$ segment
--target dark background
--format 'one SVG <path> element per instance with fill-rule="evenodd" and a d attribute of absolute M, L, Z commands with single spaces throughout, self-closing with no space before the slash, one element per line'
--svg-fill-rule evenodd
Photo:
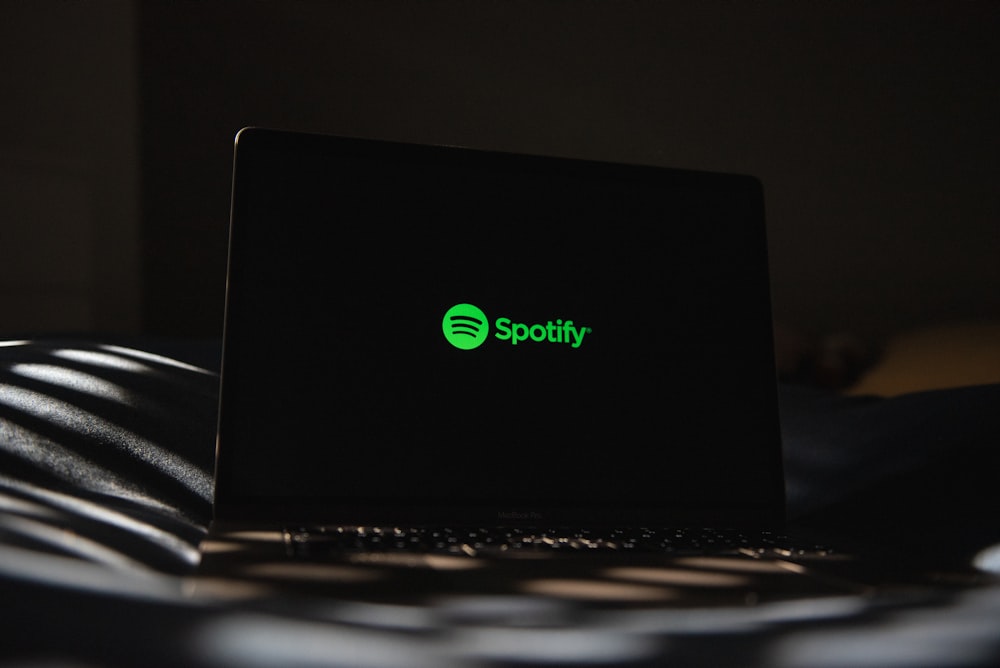
<path fill-rule="evenodd" d="M 0 334 L 63 331 L 142 333 L 169 336 L 218 336 L 221 330 L 233 134 L 242 126 L 256 125 L 755 174 L 766 186 L 776 318 L 816 332 L 847 330 L 876 339 L 919 324 L 1000 316 L 999 86 L 1000 2 L 869 2 L 865 3 L 592 1 L 275 2 L 49 1 L 0 4 L 0 311 Z"/>

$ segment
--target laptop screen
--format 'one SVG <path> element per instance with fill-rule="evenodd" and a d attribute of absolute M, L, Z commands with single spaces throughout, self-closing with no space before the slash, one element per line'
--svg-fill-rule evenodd
<path fill-rule="evenodd" d="M 406 521 L 706 521 L 774 518 L 783 505 L 762 197 L 759 183 L 751 177 L 249 129 L 237 137 L 217 467 L 216 512 L 362 523 Z"/>

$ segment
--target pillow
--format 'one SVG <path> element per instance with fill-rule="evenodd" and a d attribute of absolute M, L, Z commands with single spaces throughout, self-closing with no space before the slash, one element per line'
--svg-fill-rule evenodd
<path fill-rule="evenodd" d="M 946 324 L 913 330 L 897 336 L 888 343 L 879 361 L 862 376 L 859 381 L 847 390 L 847 394 L 890 396 L 925 390 L 1000 383 L 1000 322 Z"/>

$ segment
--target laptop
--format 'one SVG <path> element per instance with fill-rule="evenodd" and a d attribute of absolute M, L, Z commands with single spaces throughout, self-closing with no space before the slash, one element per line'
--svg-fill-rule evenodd
<path fill-rule="evenodd" d="M 826 548 L 781 544 L 784 500 L 762 186 L 751 176 L 249 128 L 236 137 L 214 512 L 200 567 L 203 581 L 253 582 L 264 590 L 410 602 L 473 591 L 562 595 L 603 600 L 756 601 L 762 596 L 849 590 L 852 585 L 814 576 L 797 556 L 826 558 Z"/>

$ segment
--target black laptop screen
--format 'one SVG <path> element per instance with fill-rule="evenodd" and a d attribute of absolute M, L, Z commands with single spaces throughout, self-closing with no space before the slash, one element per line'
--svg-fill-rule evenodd
<path fill-rule="evenodd" d="M 246 130 L 237 141 L 217 478 L 217 507 L 329 515 L 339 521 L 414 521 L 457 511 L 470 521 L 492 518 L 572 519 L 576 516 L 678 518 L 773 513 L 782 501 L 762 199 L 758 182 L 745 177 L 254 130 Z"/>

